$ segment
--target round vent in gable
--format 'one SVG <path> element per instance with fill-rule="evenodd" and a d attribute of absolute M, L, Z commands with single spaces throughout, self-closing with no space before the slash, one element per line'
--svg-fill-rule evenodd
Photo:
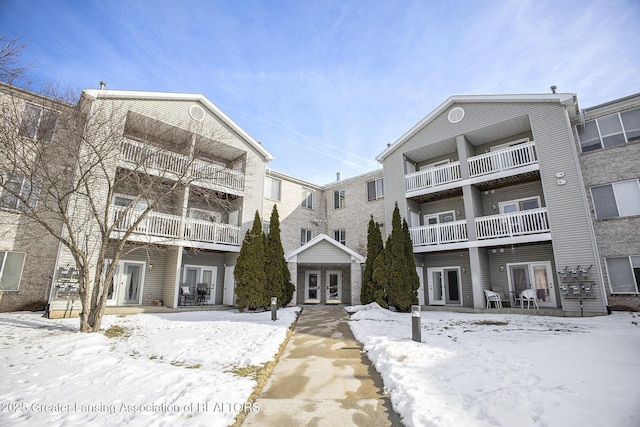
<path fill-rule="evenodd" d="M 464 117 L 465 113 L 464 109 L 460 107 L 454 107 L 454 108 L 450 110 L 448 114 L 448 118 L 449 122 L 453 123 L 457 123 L 461 121 Z"/>
<path fill-rule="evenodd" d="M 192 119 L 199 122 L 203 121 L 205 117 L 205 112 L 203 108 L 198 105 L 192 105 L 189 109 L 189 114 Z"/>

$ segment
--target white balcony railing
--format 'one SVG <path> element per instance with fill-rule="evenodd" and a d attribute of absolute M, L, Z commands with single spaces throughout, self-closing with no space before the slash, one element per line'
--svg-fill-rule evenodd
<path fill-rule="evenodd" d="M 125 141 L 122 146 L 121 152 L 124 160 L 134 165 L 138 165 L 148 169 L 167 172 L 175 174 L 179 176 L 188 176 L 205 182 L 239 191 L 243 191 L 244 187 L 244 175 L 242 172 L 226 168 L 221 165 L 197 159 L 190 162 L 188 157 L 172 152 L 163 150 L 131 141 Z M 191 170 L 189 175 L 187 169 L 191 162 Z"/>
<path fill-rule="evenodd" d="M 185 239 L 188 240 L 234 245 L 239 245 L 240 227 L 227 224 L 216 223 L 197 219 L 186 218 Z"/>
<path fill-rule="evenodd" d="M 185 220 L 186 225 L 183 234 L 181 230 L 181 216 L 166 214 L 151 211 L 147 215 L 134 230 L 134 234 L 172 239 L 232 245 L 239 246 L 240 228 L 237 226 L 187 218 Z M 144 211 L 119 206 L 111 205 L 112 219 L 116 225 L 116 231 L 127 231 L 137 220 Z"/>
<path fill-rule="evenodd" d="M 470 157 L 468 161 L 470 177 L 475 177 L 489 174 L 533 164 L 538 162 L 535 149 L 535 142 L 532 141 L 493 151 L 476 156 Z"/>
<path fill-rule="evenodd" d="M 466 220 L 461 220 L 457 221 L 449 222 L 439 224 L 415 227 L 410 227 L 410 233 L 413 244 L 413 246 L 421 246 L 443 244 L 464 241 L 468 240 L 466 224 Z"/>
<path fill-rule="evenodd" d="M 460 161 L 456 161 L 443 165 L 405 175 L 405 188 L 407 192 L 412 191 L 430 188 L 448 183 L 457 181 L 461 179 L 460 168 Z"/>
<path fill-rule="evenodd" d="M 477 237 L 479 239 L 489 239 L 542 233 L 546 233 L 550 231 L 547 219 L 547 208 L 539 208 L 528 210 L 501 214 L 476 218 L 475 222 Z"/>

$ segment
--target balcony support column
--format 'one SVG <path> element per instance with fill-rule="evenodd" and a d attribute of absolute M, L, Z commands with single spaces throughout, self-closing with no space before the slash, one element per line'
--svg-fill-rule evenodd
<path fill-rule="evenodd" d="M 472 288 L 473 304 L 474 308 L 485 308 L 483 296 L 483 286 L 481 273 L 482 269 L 478 247 L 470 247 L 469 250 L 470 272 L 471 276 Z"/>
<path fill-rule="evenodd" d="M 469 173 L 468 158 L 468 143 L 464 135 L 458 135 L 456 138 L 456 147 L 457 145 L 458 158 L 460 162 L 460 171 L 461 179 L 464 180 L 469 179 L 470 175 Z"/>
<path fill-rule="evenodd" d="M 463 198 L 465 217 L 467 224 L 467 236 L 469 241 L 473 241 L 477 240 L 477 236 L 475 224 L 475 219 L 476 205 L 480 203 L 480 195 L 478 190 L 469 185 L 465 185 L 462 187 L 463 193 Z M 478 212 L 481 207 L 477 206 Z"/>

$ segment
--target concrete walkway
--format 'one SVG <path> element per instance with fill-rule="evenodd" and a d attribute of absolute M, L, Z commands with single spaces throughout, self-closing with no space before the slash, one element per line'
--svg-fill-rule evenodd
<path fill-rule="evenodd" d="M 388 396 L 382 394 L 382 380 L 361 350 L 361 346 L 354 338 L 348 325 L 348 315 L 342 307 L 317 306 L 304 308 L 291 338 L 258 399 L 259 411 L 249 413 L 242 426 L 272 426 L 276 427 L 303 426 L 400 426 L 399 416 L 392 411 Z"/>

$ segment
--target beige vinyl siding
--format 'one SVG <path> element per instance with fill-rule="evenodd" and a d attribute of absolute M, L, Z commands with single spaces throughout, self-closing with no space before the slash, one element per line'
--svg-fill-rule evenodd
<path fill-rule="evenodd" d="M 591 220 L 586 203 L 585 191 L 568 117 L 560 106 L 550 106 L 546 109 L 533 110 L 530 115 L 540 166 L 540 172 L 552 235 L 556 264 L 563 266 L 594 266 L 593 276 L 599 283 L 600 269 L 595 249 L 595 243 L 591 230 Z M 583 301 L 585 312 L 606 314 L 602 284 L 594 287 L 594 293 L 597 298 Z M 564 303 L 564 310 L 575 314 L 580 312 L 579 301 L 567 299 Z M 564 172 L 565 185 L 557 185 L 557 172 Z"/>
<path fill-rule="evenodd" d="M 319 264 L 324 263 L 351 263 L 351 256 L 346 252 L 326 241 L 321 241 L 305 250 L 297 255 L 297 260 L 299 264 L 310 263 L 315 263 Z"/>
<path fill-rule="evenodd" d="M 164 271 L 164 278 L 163 280 L 164 284 L 161 295 L 165 305 L 171 307 L 175 307 L 178 303 L 177 299 L 179 296 L 176 288 L 179 284 L 181 280 L 178 276 L 180 272 L 179 267 L 181 263 L 182 246 L 173 247 L 167 248 L 167 252 L 164 260 L 164 264 L 160 266 Z"/>
<path fill-rule="evenodd" d="M 482 211 L 478 216 L 486 216 L 495 215 L 500 213 L 499 207 L 500 203 L 520 199 L 538 197 L 540 198 L 540 207 L 546 207 L 542 186 L 540 180 L 527 183 L 481 192 L 481 201 Z M 492 210 L 495 204 L 496 210 Z"/>

